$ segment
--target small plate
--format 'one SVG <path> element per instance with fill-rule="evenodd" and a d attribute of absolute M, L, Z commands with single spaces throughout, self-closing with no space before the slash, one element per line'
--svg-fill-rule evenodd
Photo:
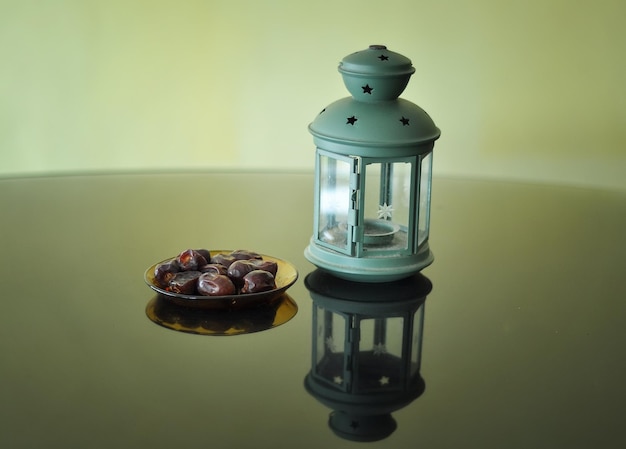
<path fill-rule="evenodd" d="M 144 277 L 146 284 L 152 289 L 169 300 L 179 305 L 189 307 L 223 309 L 244 308 L 270 302 L 277 298 L 296 282 L 298 275 L 296 268 L 288 262 L 272 256 L 261 254 L 262 259 L 275 262 L 278 268 L 275 280 L 277 288 L 269 291 L 255 293 L 221 296 L 189 295 L 171 292 L 164 289 L 157 285 L 155 281 L 154 274 L 156 267 L 160 264 L 176 258 L 176 256 L 164 260 L 153 265 L 146 270 Z M 210 253 L 212 257 L 218 254 L 228 254 L 233 250 L 211 250 Z"/>

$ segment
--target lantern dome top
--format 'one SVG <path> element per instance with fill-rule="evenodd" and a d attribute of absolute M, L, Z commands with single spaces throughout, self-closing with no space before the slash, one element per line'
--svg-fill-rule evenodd
<path fill-rule="evenodd" d="M 403 99 L 375 104 L 360 102 L 348 97 L 339 100 L 326 107 L 309 126 L 309 130 L 313 136 L 317 146 L 340 154 L 375 157 L 399 157 L 426 153 L 431 150 L 435 140 L 439 137 L 440 131 L 426 112 L 415 104 Z"/>
<path fill-rule="evenodd" d="M 347 88 L 353 96 L 361 101 L 371 101 L 390 100 L 396 98 L 403 92 L 411 76 L 415 71 L 410 59 L 398 53 L 390 51 L 383 45 L 372 45 L 367 49 L 353 53 L 343 58 L 339 65 L 338 69 Z"/>
<path fill-rule="evenodd" d="M 373 45 L 366 49 L 344 57 L 338 69 L 351 96 L 336 101 L 325 108 L 308 127 L 318 147 L 341 154 L 370 157 L 401 157 L 428 153 L 440 135 L 440 131 L 426 112 L 417 105 L 398 97 L 402 93 L 415 70 L 412 65 L 410 59 L 389 50 L 383 45 Z"/>

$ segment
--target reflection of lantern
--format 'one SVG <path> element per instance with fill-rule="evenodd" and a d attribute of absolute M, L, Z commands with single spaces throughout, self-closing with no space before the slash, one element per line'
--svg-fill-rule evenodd
<path fill-rule="evenodd" d="M 425 386 L 420 374 L 420 370 L 424 309 L 423 304 L 432 287 L 428 278 L 418 274 L 394 282 L 373 284 L 354 282 L 337 278 L 317 269 L 306 277 L 305 283 L 313 300 L 312 368 L 305 380 L 306 389 L 321 402 L 334 410 L 329 419 L 329 426 L 341 437 L 356 440 L 369 441 L 385 438 L 395 430 L 396 425 L 390 413 L 407 405 L 422 394 Z"/>
<path fill-rule="evenodd" d="M 316 171 L 314 233 L 305 252 L 307 259 L 319 267 L 351 280 L 374 282 L 397 280 L 419 271 L 432 262 L 432 255 L 428 246 L 432 157 L 434 142 L 441 133 L 426 112 L 413 103 L 399 98 L 414 70 L 410 60 L 378 44 L 344 58 L 339 67 L 345 84 L 352 96 L 336 101 L 323 110 L 309 127 L 316 145 Z"/>

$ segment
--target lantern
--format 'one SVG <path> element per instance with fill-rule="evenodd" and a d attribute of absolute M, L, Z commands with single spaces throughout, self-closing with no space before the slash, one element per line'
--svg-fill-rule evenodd
<path fill-rule="evenodd" d="M 318 268 L 305 278 L 305 284 L 313 300 L 312 337 L 312 367 L 305 379 L 305 387 L 310 394 L 333 410 L 329 419 L 329 425 L 334 432 L 344 438 L 361 441 L 371 441 L 385 438 L 395 430 L 396 424 L 391 413 L 409 404 L 423 393 L 425 385 L 420 373 L 424 312 L 424 302 L 432 287 L 430 281 L 419 273 L 394 282 L 373 284 L 355 282 L 338 278 Z"/>
<path fill-rule="evenodd" d="M 416 105 L 399 97 L 415 70 L 409 59 L 380 45 L 346 56 L 339 65 L 339 71 L 351 96 L 338 100 L 324 109 L 309 126 L 316 148 L 314 216 L 314 231 L 304 256 L 316 266 L 349 280 L 369 282 L 385 282 L 400 279 L 417 272 L 432 263 L 433 257 L 428 244 L 430 213 L 432 150 L 441 133 L 426 112 Z"/>

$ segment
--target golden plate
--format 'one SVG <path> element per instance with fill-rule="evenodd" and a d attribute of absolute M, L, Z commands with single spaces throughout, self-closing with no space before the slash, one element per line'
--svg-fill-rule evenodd
<path fill-rule="evenodd" d="M 178 305 L 189 307 L 223 309 L 244 308 L 270 302 L 277 298 L 296 282 L 298 275 L 297 269 L 293 265 L 286 261 L 272 256 L 261 254 L 261 257 L 265 260 L 274 261 L 277 265 L 277 273 L 275 278 L 276 286 L 273 290 L 255 293 L 219 296 L 187 295 L 168 291 L 162 288 L 155 282 L 154 273 L 157 266 L 162 263 L 175 259 L 176 257 L 171 257 L 160 262 L 154 264 L 147 269 L 144 276 L 146 284 L 152 289 L 167 299 Z M 211 257 L 219 254 L 228 254 L 233 250 L 210 250 Z"/>

